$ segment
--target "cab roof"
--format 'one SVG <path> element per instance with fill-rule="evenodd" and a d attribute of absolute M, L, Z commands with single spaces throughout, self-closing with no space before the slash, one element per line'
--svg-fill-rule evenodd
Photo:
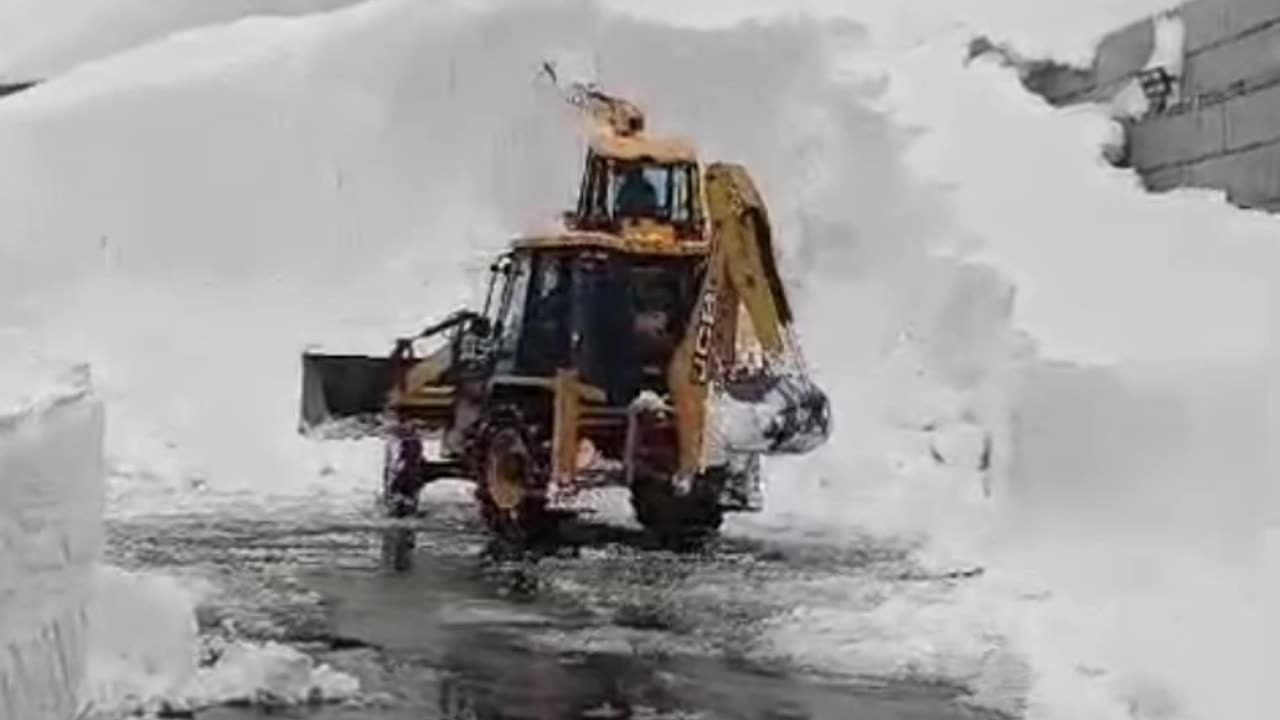
<path fill-rule="evenodd" d="M 595 249 L 641 255 L 688 256 L 700 256 L 710 253 L 710 244 L 702 240 L 674 240 L 667 238 L 649 238 L 641 236 L 624 236 L 598 232 L 566 232 L 562 233 L 522 237 L 514 239 L 511 245 L 514 250 Z"/>
<path fill-rule="evenodd" d="M 590 147 L 597 154 L 626 161 L 637 160 L 652 160 L 658 162 L 696 162 L 696 152 L 691 144 L 679 138 L 656 137 L 643 134 L 626 136 L 600 132 L 593 134 L 590 140 Z"/>

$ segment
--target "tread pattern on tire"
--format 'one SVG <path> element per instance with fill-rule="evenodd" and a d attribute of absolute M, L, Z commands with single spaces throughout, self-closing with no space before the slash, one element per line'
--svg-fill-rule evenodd
<path fill-rule="evenodd" d="M 479 505 L 482 519 L 492 535 L 498 550 L 503 554 L 519 553 L 544 540 L 550 531 L 551 522 L 546 510 L 546 499 L 537 495 L 526 495 L 517 507 L 513 517 L 496 506 L 483 479 L 483 475 L 489 449 L 493 443 L 506 433 L 515 433 L 527 449 L 530 443 L 522 430 L 517 417 L 505 417 L 499 421 L 491 424 L 483 430 L 474 446 L 477 452 L 474 461 L 481 480 L 476 483 L 475 496 Z M 534 458 L 526 456 L 526 472 L 534 474 L 539 472 Z"/>

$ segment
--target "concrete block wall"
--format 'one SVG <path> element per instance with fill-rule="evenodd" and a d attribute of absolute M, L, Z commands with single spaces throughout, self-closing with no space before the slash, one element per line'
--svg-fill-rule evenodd
<path fill-rule="evenodd" d="M 1130 161 L 1156 191 L 1182 187 L 1226 189 L 1230 200 L 1238 205 L 1280 211 L 1280 0 L 1193 0 L 1176 9 L 1186 28 L 1179 96 L 1173 106 L 1135 121 L 1130 128 Z M 1089 72 L 1050 71 L 1037 81 L 1035 88 L 1057 105 L 1105 100 L 1134 78 L 1147 63 L 1154 45 L 1154 21 L 1149 19 L 1116 31 L 1102 40 L 1094 66 Z"/>

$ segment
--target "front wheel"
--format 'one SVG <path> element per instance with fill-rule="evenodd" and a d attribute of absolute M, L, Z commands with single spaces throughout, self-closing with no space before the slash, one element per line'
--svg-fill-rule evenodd
<path fill-rule="evenodd" d="M 483 443 L 476 493 L 484 520 L 498 544 L 507 550 L 520 551 L 541 540 L 549 533 L 551 521 L 538 479 L 537 467 L 527 440 L 516 427 L 499 427 L 488 433 Z"/>

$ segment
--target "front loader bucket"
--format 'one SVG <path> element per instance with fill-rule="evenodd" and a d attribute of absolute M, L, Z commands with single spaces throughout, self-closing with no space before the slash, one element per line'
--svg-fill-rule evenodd
<path fill-rule="evenodd" d="M 347 437 L 376 434 L 381 425 L 389 394 L 396 381 L 395 361 L 391 358 L 353 355 L 329 355 L 304 353 L 302 357 L 302 387 L 299 431 L 305 434 L 337 435 Z"/>

